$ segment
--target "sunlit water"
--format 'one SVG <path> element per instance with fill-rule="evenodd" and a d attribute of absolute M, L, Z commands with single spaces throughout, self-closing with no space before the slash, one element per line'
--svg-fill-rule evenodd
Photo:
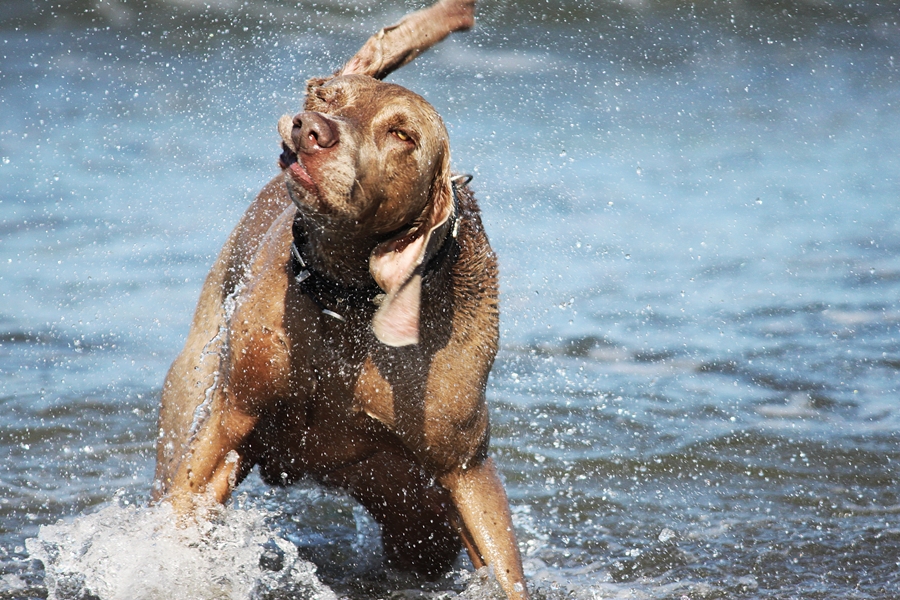
<path fill-rule="evenodd" d="M 692 9 L 535 3 L 485 4 L 477 31 L 456 37 L 392 77 L 435 103 L 450 128 L 455 169 L 471 173 L 502 268 L 503 346 L 490 383 L 494 453 L 505 476 L 529 581 L 539 598 L 900 598 L 900 300 L 900 34 L 896 6 L 803 4 L 770 11 L 723 3 Z M 428 583 L 383 568 L 375 523 L 347 497 L 308 485 L 273 491 L 252 476 L 232 504 L 199 529 L 173 530 L 165 507 L 147 508 L 157 404 L 164 372 L 182 344 L 202 279 L 227 234 L 252 197 L 276 170 L 278 116 L 296 111 L 304 78 L 333 71 L 374 30 L 401 15 L 406 6 L 359 3 L 355 9 L 270 10 L 272 3 L 195 15 L 162 3 L 141 17 L 122 3 L 102 3 L 101 13 L 9 2 L 0 33 L 0 598 L 159 598 L 502 597 L 490 580 L 461 557 L 451 574 Z"/>

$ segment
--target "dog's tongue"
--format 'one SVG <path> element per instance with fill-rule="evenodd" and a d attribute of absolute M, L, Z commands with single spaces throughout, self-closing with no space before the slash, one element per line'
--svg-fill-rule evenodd
<path fill-rule="evenodd" d="M 313 181 L 310 176 L 301 163 L 298 161 L 291 164 L 289 168 L 291 174 L 303 187 L 313 191 L 316 189 L 316 185 Z"/>

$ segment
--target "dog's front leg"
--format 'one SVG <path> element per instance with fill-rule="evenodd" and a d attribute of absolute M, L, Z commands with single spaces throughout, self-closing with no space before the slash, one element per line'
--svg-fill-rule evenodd
<path fill-rule="evenodd" d="M 507 496 L 492 459 L 487 457 L 481 464 L 456 469 L 441 478 L 441 484 L 448 489 L 465 528 L 462 533 L 468 553 L 478 552 L 471 560 L 477 566 L 483 561 L 493 568 L 496 578 L 510 600 L 525 600 L 529 598 L 521 563 L 521 559 L 512 523 Z"/>
<path fill-rule="evenodd" d="M 193 510 L 199 497 L 221 503 L 225 502 L 238 482 L 243 458 L 238 452 L 238 448 L 254 428 L 258 419 L 235 410 L 218 410 L 214 409 L 190 443 L 178 467 L 165 499 L 170 502 L 179 514 L 188 514 Z"/>

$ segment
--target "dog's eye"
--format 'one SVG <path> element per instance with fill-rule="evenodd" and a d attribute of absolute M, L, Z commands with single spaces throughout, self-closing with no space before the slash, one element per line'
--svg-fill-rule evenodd
<path fill-rule="evenodd" d="M 411 138 L 405 131 L 395 129 L 391 131 L 393 135 L 402 141 L 406 142 L 407 141 L 411 141 Z"/>

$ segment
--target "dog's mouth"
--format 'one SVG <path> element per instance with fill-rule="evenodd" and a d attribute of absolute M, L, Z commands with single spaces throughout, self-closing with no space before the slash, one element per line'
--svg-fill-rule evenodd
<path fill-rule="evenodd" d="M 287 169 L 293 164 L 297 162 L 297 154 L 292 150 L 284 143 L 282 143 L 282 152 L 279 157 L 278 164 L 281 169 Z"/>
<path fill-rule="evenodd" d="M 283 151 L 278 160 L 279 167 L 288 171 L 292 179 L 311 192 L 317 192 L 317 186 L 304 166 L 298 159 L 298 155 L 283 142 L 282 147 Z"/>

